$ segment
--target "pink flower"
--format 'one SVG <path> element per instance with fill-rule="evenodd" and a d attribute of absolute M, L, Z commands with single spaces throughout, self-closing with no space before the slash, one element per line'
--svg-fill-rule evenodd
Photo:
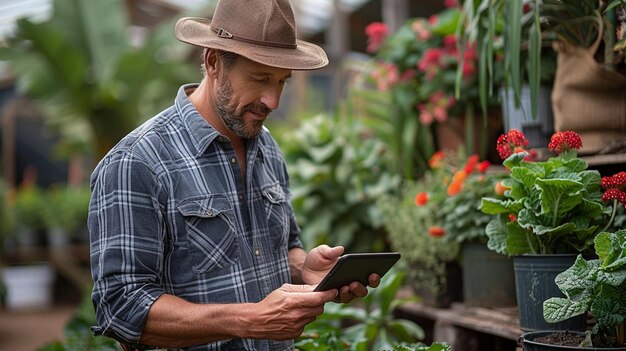
<path fill-rule="evenodd" d="M 415 72 L 415 71 L 411 69 L 406 69 L 401 75 L 399 79 L 400 82 L 408 82 L 415 78 L 416 73 Z"/>
<path fill-rule="evenodd" d="M 456 36 L 453 34 L 449 34 L 444 37 L 443 40 L 444 47 L 449 50 L 456 49 L 457 41 Z"/>
<path fill-rule="evenodd" d="M 394 85 L 398 82 L 400 78 L 398 72 L 397 66 L 391 63 L 382 62 L 378 62 L 376 68 L 372 74 L 372 76 L 376 81 L 378 90 L 383 92 L 387 91 Z"/>
<path fill-rule="evenodd" d="M 443 55 L 442 49 L 438 48 L 428 48 L 424 53 L 421 59 L 417 65 L 419 70 L 426 73 L 426 79 L 431 80 L 437 73 L 442 66 L 441 60 Z"/>
<path fill-rule="evenodd" d="M 463 75 L 465 78 L 469 78 L 470 77 L 474 74 L 475 70 L 474 66 L 472 63 L 468 62 L 464 62 L 463 67 Z"/>
<path fill-rule="evenodd" d="M 365 32 L 368 37 L 368 43 L 366 51 L 373 53 L 377 51 L 383 43 L 387 36 L 389 31 L 387 27 L 384 23 L 380 22 L 372 22 L 365 28 Z"/>
<path fill-rule="evenodd" d="M 425 41 L 429 40 L 432 36 L 432 34 L 428 28 L 424 20 L 422 19 L 418 19 L 413 22 L 411 26 L 412 30 L 416 33 L 416 36 L 419 41 Z"/>
<path fill-rule="evenodd" d="M 419 115 L 419 119 L 422 124 L 426 126 L 431 125 L 434 120 L 433 114 L 427 108 L 425 104 L 420 104 L 418 107 Z"/>
<path fill-rule="evenodd" d="M 444 2 L 444 6 L 448 8 L 450 8 L 458 6 L 458 4 L 457 0 L 445 0 Z"/>
<path fill-rule="evenodd" d="M 438 20 L 438 16 L 436 15 L 432 15 L 428 17 L 428 24 L 431 26 L 433 26 L 437 24 Z"/>

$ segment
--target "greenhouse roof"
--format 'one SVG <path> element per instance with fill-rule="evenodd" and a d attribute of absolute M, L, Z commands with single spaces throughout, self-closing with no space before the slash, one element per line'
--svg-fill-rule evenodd
<path fill-rule="evenodd" d="M 292 0 L 300 34 L 307 36 L 323 31 L 326 27 L 333 11 L 335 1 L 339 1 L 338 5 L 343 7 L 348 12 L 354 11 L 370 0 Z M 18 18 L 27 17 L 34 21 L 44 21 L 50 17 L 52 10 L 52 0 L 0 0 L 0 39 L 12 34 L 15 28 L 15 23 Z M 135 18 L 157 18 L 178 11 L 188 12 L 198 10 L 214 4 L 217 0 L 125 0 L 135 12 Z"/>

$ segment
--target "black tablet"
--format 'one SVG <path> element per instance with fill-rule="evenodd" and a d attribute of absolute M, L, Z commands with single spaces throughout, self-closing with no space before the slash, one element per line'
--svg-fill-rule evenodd
<path fill-rule="evenodd" d="M 385 252 L 381 253 L 355 253 L 342 255 L 333 267 L 318 285 L 314 291 L 323 291 L 333 289 L 338 289 L 349 284 L 354 281 L 358 281 L 367 287 L 368 283 L 368 278 L 372 273 L 376 273 L 382 278 L 387 272 L 400 258 L 400 254 L 396 252 Z"/>

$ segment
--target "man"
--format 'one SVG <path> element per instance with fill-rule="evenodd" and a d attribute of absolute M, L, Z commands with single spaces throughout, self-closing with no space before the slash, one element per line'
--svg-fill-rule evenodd
<path fill-rule="evenodd" d="M 92 195 L 89 220 L 92 274 L 95 283 L 92 296 L 99 326 L 94 331 L 119 340 L 127 350 L 145 347 L 188 348 L 195 350 L 289 350 L 306 325 L 322 312 L 326 301 L 347 302 L 367 294 L 367 288 L 356 281 L 338 290 L 315 292 L 314 288 L 343 252 L 343 247 L 320 246 L 306 254 L 298 237 L 299 231 L 289 201 L 288 178 L 283 158 L 275 142 L 263 125 L 270 112 L 277 108 L 284 85 L 294 70 L 318 69 L 328 64 L 327 58 L 322 48 L 296 39 L 293 13 L 288 0 L 225 0 L 218 4 L 213 19 L 183 18 L 177 22 L 176 34 L 180 41 L 204 47 L 204 77 L 200 84 L 181 87 L 173 105 L 132 132 L 110 151 L 95 169 L 91 179 Z M 368 284 L 378 286 L 380 278 L 373 273 Z"/>

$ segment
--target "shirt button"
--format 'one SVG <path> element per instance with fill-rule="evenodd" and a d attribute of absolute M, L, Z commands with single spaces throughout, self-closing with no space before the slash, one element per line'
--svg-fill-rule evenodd
<path fill-rule="evenodd" d="M 258 249 L 255 250 L 255 255 L 258 256 L 260 256 L 260 250 Z"/>
<path fill-rule="evenodd" d="M 230 160 L 230 162 L 234 164 L 235 163 L 237 162 L 236 158 L 234 157 L 233 156 Z"/>

